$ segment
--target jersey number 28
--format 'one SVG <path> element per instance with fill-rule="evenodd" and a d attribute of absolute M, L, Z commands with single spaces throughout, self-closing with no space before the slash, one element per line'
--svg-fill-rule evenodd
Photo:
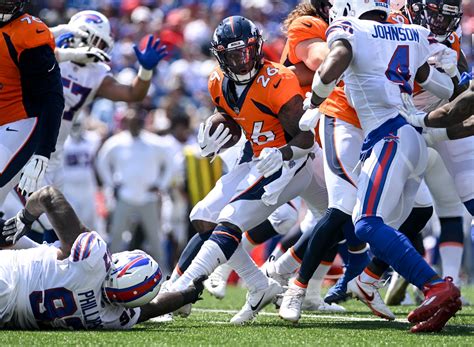
<path fill-rule="evenodd" d="M 385 72 L 386 77 L 391 81 L 399 85 L 400 91 L 404 93 L 412 94 L 412 88 L 409 82 L 411 77 L 409 69 L 409 45 L 399 45 L 393 54 L 387 69 Z"/>

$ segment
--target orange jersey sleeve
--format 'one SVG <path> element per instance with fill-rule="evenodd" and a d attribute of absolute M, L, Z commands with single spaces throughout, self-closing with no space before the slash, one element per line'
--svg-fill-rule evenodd
<path fill-rule="evenodd" d="M 296 54 L 296 48 L 298 44 L 306 40 L 315 39 L 319 39 L 325 42 L 325 33 L 328 27 L 328 24 L 318 17 L 310 16 L 303 16 L 298 18 L 293 21 L 288 29 L 288 48 L 287 52 L 288 56 L 288 60 L 293 64 L 295 64 L 301 61 Z"/>
<path fill-rule="evenodd" d="M 387 22 L 394 24 L 410 24 L 409 20 L 408 19 L 402 12 L 398 11 L 391 11 L 387 19 Z"/>
<path fill-rule="evenodd" d="M 12 31 L 11 38 L 19 57 L 24 50 L 38 47 L 46 45 L 50 46 L 54 51 L 55 47 L 55 43 L 53 35 L 47 26 L 39 19 L 33 16 L 26 14 L 24 14 L 16 20 L 15 30 Z"/>

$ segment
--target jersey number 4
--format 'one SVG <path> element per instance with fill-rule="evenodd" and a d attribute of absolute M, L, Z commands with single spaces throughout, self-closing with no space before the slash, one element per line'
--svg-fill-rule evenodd
<path fill-rule="evenodd" d="M 399 45 L 396 49 L 392 56 L 391 60 L 385 73 L 386 77 L 391 81 L 399 85 L 400 91 L 404 93 L 412 94 L 412 88 L 409 82 L 411 77 L 409 67 L 409 45 Z"/>

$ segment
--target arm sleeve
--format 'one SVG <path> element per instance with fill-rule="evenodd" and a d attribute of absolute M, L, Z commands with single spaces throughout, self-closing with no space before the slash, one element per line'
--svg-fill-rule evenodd
<path fill-rule="evenodd" d="M 69 257 L 69 261 L 81 265 L 86 270 L 97 272 L 99 271 L 103 271 L 107 272 L 110 265 L 110 256 L 105 242 L 97 232 L 86 232 L 81 234 L 80 234 L 74 243 L 71 249 L 71 253 Z"/>
<path fill-rule="evenodd" d="M 28 115 L 38 117 L 39 121 L 40 140 L 35 153 L 49 158 L 51 153 L 54 152 L 64 107 L 64 101 L 60 70 L 55 58 L 53 49 L 48 45 L 27 49 L 20 54 L 19 65 L 23 94 L 24 105 Z"/>

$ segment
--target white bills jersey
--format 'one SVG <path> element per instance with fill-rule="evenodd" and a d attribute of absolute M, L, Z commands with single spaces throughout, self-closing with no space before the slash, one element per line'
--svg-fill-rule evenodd
<path fill-rule="evenodd" d="M 81 66 L 72 62 L 62 62 L 60 65 L 65 101 L 65 106 L 58 137 L 56 145 L 56 151 L 52 153 L 47 172 L 53 170 L 62 165 L 63 147 L 65 142 L 70 132 L 72 124 L 81 109 L 89 105 L 93 100 L 105 77 L 110 74 L 110 69 L 105 63 L 92 63 Z M 49 184 L 55 182 L 46 182 Z"/>
<path fill-rule="evenodd" d="M 327 41 L 330 48 L 336 40 L 343 39 L 348 41 L 352 48 L 353 58 L 343 77 L 347 97 L 351 105 L 356 109 L 363 131 L 367 134 L 398 114 L 398 109 L 402 106 L 401 93 L 407 93 L 412 94 L 415 75 L 417 71 L 427 60 L 431 56 L 444 49 L 444 46 L 438 43 L 433 35 L 427 29 L 417 25 L 395 24 L 384 23 L 347 17 L 343 17 L 333 22 L 327 31 Z"/>
<path fill-rule="evenodd" d="M 124 329 L 133 326 L 137 321 L 140 314 L 140 309 L 128 309 L 123 307 L 106 304 L 102 299 L 102 286 L 111 265 L 111 258 L 104 240 L 95 232 L 87 232 L 79 235 L 72 247 L 70 256 L 63 260 L 58 260 L 58 249 L 53 245 L 44 244 L 34 248 L 22 250 L 5 250 L 1 251 L 2 260 L 0 266 L 0 326 L 11 326 L 19 328 L 32 329 L 47 327 L 77 329 Z"/>

